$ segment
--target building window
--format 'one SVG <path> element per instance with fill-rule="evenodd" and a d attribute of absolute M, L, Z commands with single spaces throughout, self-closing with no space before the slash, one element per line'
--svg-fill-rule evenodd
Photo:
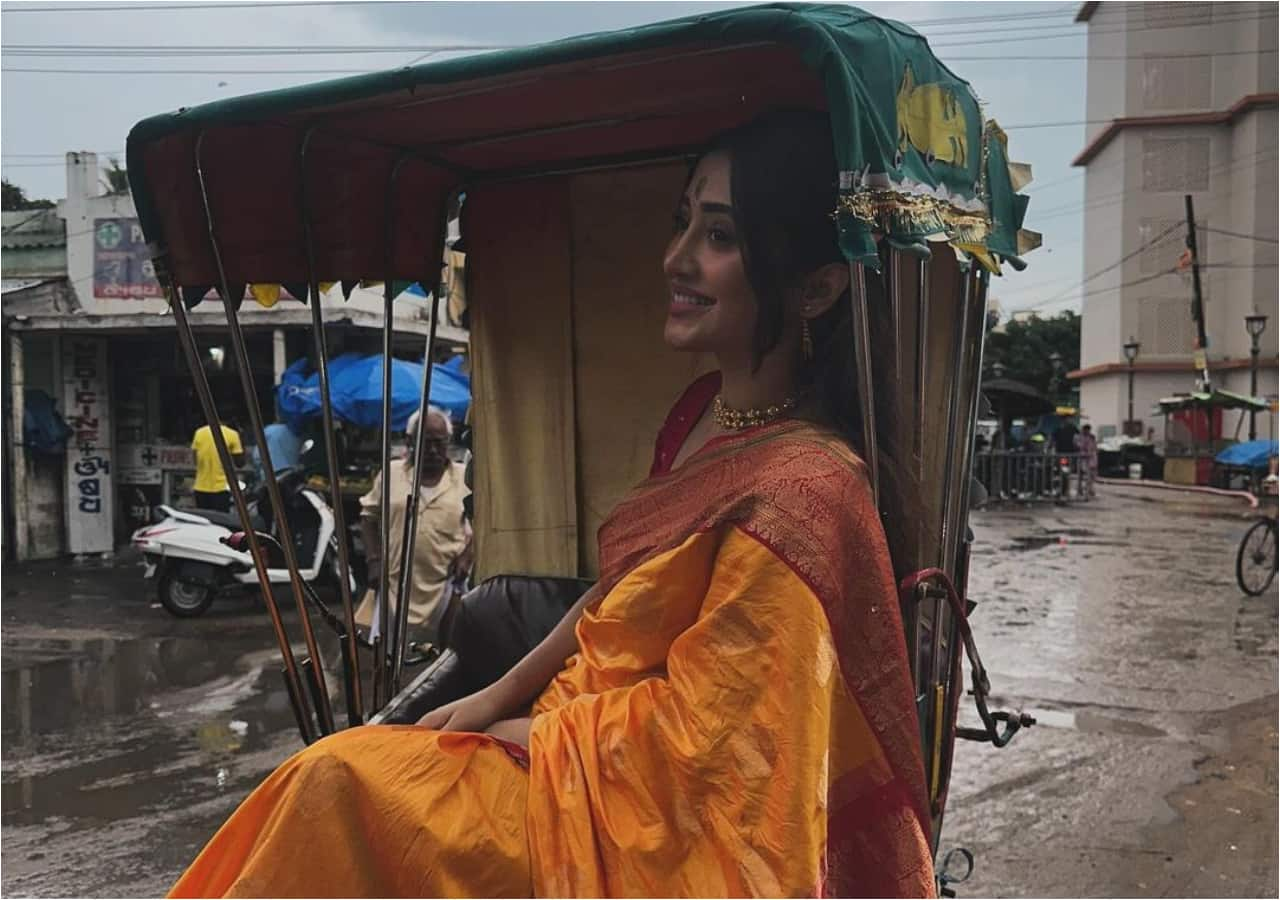
<path fill-rule="evenodd" d="M 1209 186 L 1210 138 L 1206 137 L 1186 138 L 1167 138 L 1143 137 L 1142 142 L 1143 176 L 1143 190 L 1147 192 L 1188 191 L 1206 191 Z"/>
<path fill-rule="evenodd" d="M 1138 336 L 1144 355 L 1161 356 L 1185 356 L 1192 353 L 1197 332 L 1191 313 L 1191 300 L 1189 291 L 1185 297 L 1143 297 L 1138 302 L 1139 321 Z"/>
<path fill-rule="evenodd" d="M 1163 2 L 1146 2 L 1142 4 L 1146 27 L 1153 28 L 1203 26 L 1212 23 L 1213 2 Z"/>
<path fill-rule="evenodd" d="M 1186 231 L 1184 218 L 1151 218 L 1145 217 L 1140 220 L 1138 235 L 1139 244 L 1144 248 L 1139 257 L 1140 273 L 1144 275 L 1173 271 L 1186 247 Z M 1208 234 L 1198 229 L 1197 238 L 1198 253 L 1202 262 L 1208 258 Z M 1208 226 L 1208 219 L 1196 216 L 1201 230 Z"/>
<path fill-rule="evenodd" d="M 1176 57 L 1146 56 L 1143 62 L 1143 106 L 1149 110 L 1204 109 L 1210 107 L 1212 102 L 1212 60 L 1209 56 L 1193 57 Z"/>

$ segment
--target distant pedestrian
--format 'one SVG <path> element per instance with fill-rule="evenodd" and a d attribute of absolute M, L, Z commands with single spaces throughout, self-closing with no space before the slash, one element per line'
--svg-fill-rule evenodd
<path fill-rule="evenodd" d="M 193 490 L 196 508 L 228 512 L 231 506 L 231 496 L 229 488 L 228 475 L 234 478 L 234 473 L 225 472 L 218 454 L 211 429 L 207 424 L 198 428 L 193 435 L 191 447 L 195 457 L 196 475 Z M 227 424 L 221 424 L 221 433 L 236 467 L 244 464 L 244 451 L 239 433 Z"/>

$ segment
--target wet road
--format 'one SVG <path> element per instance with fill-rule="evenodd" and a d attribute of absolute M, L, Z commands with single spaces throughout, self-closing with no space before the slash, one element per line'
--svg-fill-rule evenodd
<path fill-rule="evenodd" d="M 134 567 L 73 567 L 62 564 L 5 568 L 3 613 L 3 894 L 7 896 L 161 896 L 222 820 L 260 779 L 299 745 L 278 673 L 278 655 L 263 613 L 246 597 L 219 604 L 201 620 L 179 621 L 152 605 L 152 592 Z"/>
<path fill-rule="evenodd" d="M 1239 501 L 1107 486 L 1098 504 L 1039 510 L 990 511 L 975 515 L 976 547 L 969 589 L 980 604 L 971 621 L 996 694 L 992 707 L 1018 707 L 1033 713 L 1041 723 L 1003 749 L 959 741 L 942 849 L 961 845 L 976 853 L 977 869 L 960 896 L 1275 896 L 1277 885 L 1277 607 L 1275 590 L 1260 598 L 1247 598 L 1234 584 L 1235 549 L 1251 515 Z"/>
<path fill-rule="evenodd" d="M 972 622 L 997 695 L 993 704 L 1025 707 L 1042 722 L 1002 750 L 960 743 L 942 847 L 966 846 L 977 855 L 977 869 L 960 896 L 1274 896 L 1277 876 L 1276 597 L 1246 599 L 1234 586 L 1234 550 L 1248 512 L 1237 502 L 1106 488 L 1102 500 L 1089 506 L 983 512 L 974 517 L 977 540 L 970 592 L 981 602 Z M 265 774 L 299 746 L 277 671 L 277 654 L 263 613 L 247 598 L 220 603 L 202 620 L 179 621 L 152 605 L 151 590 L 130 567 L 76 568 L 63 564 L 6 568 L 3 593 L 3 895 L 121 896 L 162 894 L 229 812 Z"/>

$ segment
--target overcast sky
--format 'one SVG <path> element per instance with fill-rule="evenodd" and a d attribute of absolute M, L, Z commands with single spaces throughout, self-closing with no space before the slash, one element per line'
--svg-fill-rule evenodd
<path fill-rule="evenodd" d="M 125 138 L 133 123 L 156 113 L 253 92 L 303 84 L 336 75 L 403 66 L 422 56 L 411 48 L 434 45 L 522 44 L 648 23 L 745 4 L 697 2 L 386 2 L 214 5 L 203 0 L 185 9 L 168 0 L 138 10 L 139 0 L 65 1 L 0 2 L 3 44 L 0 119 L 3 175 L 35 197 L 61 198 L 65 195 L 64 152 L 78 149 L 123 157 Z M 957 2 L 870 2 L 857 4 L 871 13 L 909 23 L 928 38 L 938 57 L 971 83 L 987 111 L 1009 130 L 1011 157 L 1033 164 L 1032 202 L 1027 225 L 1045 235 L 1045 247 L 1028 256 L 1028 270 L 998 279 L 991 290 L 1006 312 L 1057 298 L 1081 281 L 1083 171 L 1069 165 L 1084 143 L 1085 25 L 1072 25 L 1078 2 Z M 1041 308 L 1046 313 L 1079 306 L 1078 292 Z M 370 47 L 397 47 L 393 52 L 332 52 Z M 328 48 L 323 54 L 297 53 L 316 46 Z M 437 52 L 431 60 L 459 55 Z"/>

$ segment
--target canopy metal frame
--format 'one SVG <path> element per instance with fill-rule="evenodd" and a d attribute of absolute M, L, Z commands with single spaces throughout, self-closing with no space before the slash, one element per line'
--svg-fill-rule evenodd
<path fill-rule="evenodd" d="M 340 588 L 343 610 L 345 633 L 339 636 L 342 646 L 348 726 L 362 724 L 364 720 L 363 690 L 359 670 L 354 603 L 351 591 L 351 565 L 346 517 L 342 494 L 328 369 L 329 357 L 322 309 L 320 284 L 316 274 L 312 227 L 310 219 L 306 160 L 314 131 L 308 128 L 298 148 L 302 174 L 299 187 L 299 207 L 308 267 L 308 293 L 312 323 L 313 346 L 317 363 L 327 468 L 337 541 Z"/>
<path fill-rule="evenodd" d="M 334 732 L 333 711 L 324 674 L 324 668 L 306 602 L 305 588 L 301 574 L 291 528 L 266 439 L 264 422 L 253 381 L 252 368 L 237 313 L 243 298 L 233 294 L 223 266 L 202 157 L 204 135 L 201 131 L 195 142 L 195 173 L 198 180 L 210 247 L 219 275 L 219 291 L 225 312 L 238 374 L 245 397 L 250 425 L 261 457 L 268 494 L 272 507 L 274 525 L 277 529 L 308 654 L 301 664 L 308 677 L 321 737 Z M 246 508 L 238 508 L 246 534 L 256 534 Z M 270 593 L 270 582 L 259 574 L 264 593 Z M 228 483 L 236 481 L 234 469 L 227 466 Z M 197 379 L 205 377 L 202 368 L 194 374 Z M 211 424 L 211 430 L 221 432 L 220 424 Z"/>

